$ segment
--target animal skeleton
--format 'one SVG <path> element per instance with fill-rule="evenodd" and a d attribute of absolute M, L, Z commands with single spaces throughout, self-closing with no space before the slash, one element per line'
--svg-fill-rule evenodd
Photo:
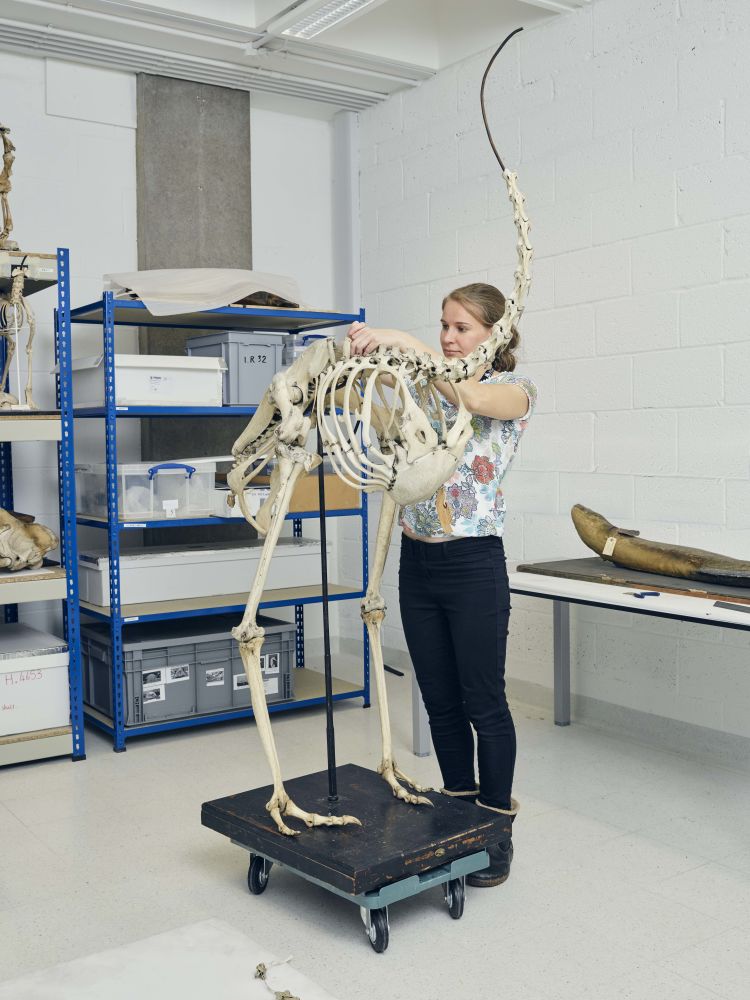
<path fill-rule="evenodd" d="M 18 399 L 6 391 L 9 368 L 16 349 L 17 336 L 25 320 L 30 330 L 26 349 L 27 357 L 27 382 L 25 392 L 26 407 L 38 409 L 32 398 L 32 346 L 35 334 L 35 320 L 33 312 L 23 295 L 25 272 L 21 266 L 11 271 L 11 288 L 9 296 L 0 296 L 0 336 L 5 337 L 7 344 L 5 364 L 0 382 L 0 409 L 18 405 Z M 15 157 L 15 147 L 9 137 L 10 129 L 0 124 L 0 134 L 3 146 L 3 168 L 0 174 L 0 206 L 2 218 L 2 228 L 0 232 L 0 249 L 16 250 L 18 244 L 8 238 L 14 227 L 8 197 L 12 186 L 10 178 Z"/>
<path fill-rule="evenodd" d="M 371 645 L 373 670 L 380 715 L 382 755 L 378 770 L 397 798 L 407 803 L 431 805 L 422 788 L 400 770 L 393 757 L 380 632 L 386 609 L 380 584 L 399 505 L 411 504 L 433 495 L 458 467 L 472 432 L 471 419 L 457 387 L 458 404 L 455 419 L 448 424 L 434 385 L 439 379 L 457 386 L 493 360 L 496 352 L 509 342 L 513 326 L 523 310 L 530 283 L 529 224 L 515 174 L 505 168 L 489 132 L 484 106 L 484 85 L 492 64 L 511 36 L 495 51 L 482 79 L 480 99 L 489 141 L 500 166 L 514 211 L 518 259 L 513 296 L 507 298 L 504 314 L 491 330 L 490 336 L 466 357 L 450 361 L 414 351 L 381 348 L 366 356 L 350 356 L 350 341 L 338 345 L 333 338 L 316 341 L 286 370 L 276 374 L 250 423 L 232 447 L 236 463 L 228 477 L 229 486 L 247 521 L 266 537 L 242 621 L 232 632 L 238 642 L 250 689 L 255 718 L 273 778 L 273 794 L 266 807 L 282 834 L 295 835 L 283 817 L 299 818 L 308 826 L 360 823 L 352 816 L 325 816 L 304 811 L 291 800 L 285 790 L 267 708 L 259 662 L 264 630 L 256 624 L 256 615 L 268 568 L 298 477 L 321 463 L 318 455 L 305 449 L 309 433 L 316 424 L 337 476 L 365 492 L 384 492 L 368 588 L 360 608 Z M 270 495 L 255 517 L 250 514 L 245 497 L 247 485 L 273 459 Z M 395 387 L 390 403 L 383 389 L 386 375 Z M 419 406 L 408 390 L 415 384 Z M 361 439 L 354 426 L 361 422 Z"/>
<path fill-rule="evenodd" d="M 38 408 L 32 397 L 32 355 L 36 324 L 33 311 L 22 293 L 25 279 L 25 270 L 21 267 L 13 268 L 10 292 L 8 296 L 0 296 L 0 335 L 6 339 L 6 358 L 0 382 L 0 408 L 9 408 L 18 404 L 18 399 L 6 390 L 11 362 L 15 352 L 18 335 L 25 322 L 28 326 L 29 334 L 26 347 L 27 361 L 27 380 L 25 390 L 25 403 L 28 408 L 36 410 Z"/>
<path fill-rule="evenodd" d="M 42 565 L 44 555 L 59 545 L 59 539 L 50 529 L 43 525 L 34 523 L 33 516 L 6 511 L 0 507 L 0 569 L 7 569 L 17 571 L 29 568 L 37 568 Z"/>
<path fill-rule="evenodd" d="M 3 168 L 0 174 L 0 210 L 2 217 L 2 228 L 0 232 L 0 249 L 17 249 L 17 244 L 9 239 L 10 234 L 13 228 L 13 222 L 9 204 L 8 195 L 12 187 L 10 179 L 14 160 L 15 147 L 9 137 L 10 129 L 6 126 L 0 125 L 0 134 L 3 146 Z"/>

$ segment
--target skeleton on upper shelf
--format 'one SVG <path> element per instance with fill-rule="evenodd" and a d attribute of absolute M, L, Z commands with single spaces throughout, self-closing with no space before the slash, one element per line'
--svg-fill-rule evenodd
<path fill-rule="evenodd" d="M 23 263 L 11 269 L 11 287 L 8 295 L 0 295 L 0 335 L 6 339 L 6 358 L 0 382 L 0 409 L 11 409 L 38 410 L 32 396 L 32 347 L 35 334 L 35 319 L 34 314 L 23 294 L 26 272 Z M 8 197 L 12 186 L 10 179 L 14 159 L 15 147 L 9 137 L 10 129 L 0 124 L 0 133 L 3 145 L 3 169 L 0 175 L 0 205 L 2 212 L 2 229 L 0 233 L 0 250 L 17 250 L 18 244 L 8 238 L 14 227 Z M 18 398 L 7 391 L 7 387 L 10 365 L 16 349 L 18 336 L 25 322 L 28 327 L 29 335 L 26 348 L 27 360 L 27 381 L 25 389 L 25 403 L 20 406 Z"/>
<path fill-rule="evenodd" d="M 490 336 L 466 357 L 450 361 L 415 352 L 382 347 L 365 356 L 350 356 L 350 341 L 339 344 L 332 338 L 316 341 L 287 369 L 275 375 L 253 418 L 233 446 L 235 464 L 227 479 L 247 521 L 266 538 L 242 622 L 232 631 L 239 645 L 250 688 L 255 718 L 273 777 L 273 795 L 266 807 L 283 835 L 298 833 L 284 823 L 284 816 L 300 819 L 308 826 L 359 823 L 355 817 L 313 815 L 296 806 L 285 791 L 266 704 L 259 660 L 264 632 L 255 619 L 269 566 L 297 479 L 320 464 L 319 455 L 307 449 L 308 434 L 316 425 L 335 472 L 343 481 L 367 492 L 382 491 L 383 496 L 374 557 L 370 560 L 370 580 L 361 608 L 372 649 L 372 663 L 380 713 L 382 756 L 378 770 L 397 798 L 412 804 L 431 805 L 422 788 L 400 771 L 393 757 L 380 632 L 387 608 L 379 587 L 399 506 L 431 497 L 457 469 L 472 433 L 471 416 L 459 396 L 456 418 L 448 424 L 434 384 L 438 379 L 458 385 L 489 363 L 510 340 L 512 328 L 522 313 L 530 284 L 531 249 L 524 200 L 517 186 L 516 175 L 505 168 L 488 131 L 488 136 L 502 172 L 514 213 L 518 260 L 513 294 L 506 299 L 505 313 L 493 327 Z M 270 496 L 254 518 L 249 512 L 244 493 L 256 475 L 273 460 Z M 484 84 L 490 67 L 508 39 L 493 54 L 482 81 L 480 99 L 484 115 Z M 390 401 L 383 385 L 394 386 Z"/>
<path fill-rule="evenodd" d="M 6 249 L 13 250 L 17 249 L 17 244 L 8 238 L 13 228 L 13 223 L 8 196 L 12 186 L 10 179 L 14 160 L 15 147 L 10 138 L 10 129 L 0 123 L 0 134 L 3 146 L 3 168 L 0 174 L 0 207 L 2 227 L 0 231 L 0 249 Z"/>

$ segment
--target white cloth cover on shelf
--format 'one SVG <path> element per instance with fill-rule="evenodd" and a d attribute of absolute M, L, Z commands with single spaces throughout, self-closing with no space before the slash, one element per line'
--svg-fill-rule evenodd
<path fill-rule="evenodd" d="M 261 291 L 269 292 L 301 305 L 298 284 L 293 278 L 249 270 L 224 268 L 194 268 L 190 269 L 158 269 L 103 275 L 105 289 L 121 293 L 127 290 L 134 291 L 154 316 L 175 315 L 228 306 L 250 294 Z"/>

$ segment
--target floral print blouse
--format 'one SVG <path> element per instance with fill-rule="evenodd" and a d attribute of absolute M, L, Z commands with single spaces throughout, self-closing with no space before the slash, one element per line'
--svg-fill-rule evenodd
<path fill-rule="evenodd" d="M 521 438 L 535 407 L 538 389 L 530 379 L 510 372 L 497 372 L 491 369 L 479 381 L 494 384 L 517 384 L 525 391 L 529 399 L 529 409 L 524 417 L 512 420 L 501 420 L 474 414 L 471 421 L 474 432 L 467 445 L 463 460 L 453 475 L 442 487 L 453 527 L 449 534 L 443 530 L 437 508 L 437 493 L 427 500 L 401 507 L 399 523 L 414 535 L 433 538 L 502 535 L 506 508 L 501 482 L 511 465 Z M 456 417 L 456 407 L 441 396 L 440 401 L 449 422 Z"/>

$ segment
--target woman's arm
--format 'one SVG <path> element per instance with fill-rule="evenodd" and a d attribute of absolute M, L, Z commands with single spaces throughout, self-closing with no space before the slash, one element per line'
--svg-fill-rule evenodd
<path fill-rule="evenodd" d="M 523 418 L 528 413 L 530 405 L 529 397 L 518 384 L 501 384 L 479 383 L 477 375 L 455 386 L 444 382 L 433 383 L 443 396 L 455 404 L 455 392 L 459 391 L 465 407 L 471 413 L 501 420 L 511 420 Z"/>
<path fill-rule="evenodd" d="M 457 405 L 457 388 L 466 408 L 471 413 L 501 420 L 509 420 L 523 418 L 529 410 L 529 398 L 519 385 L 488 384 L 478 382 L 484 370 L 480 370 L 471 378 L 456 385 L 441 380 L 434 383 L 437 390 L 452 404 Z M 381 346 L 392 347 L 403 350 L 412 349 L 440 360 L 446 360 L 443 355 L 404 331 L 371 328 L 363 323 L 354 323 L 347 334 L 352 342 L 352 354 L 367 354 Z M 384 384 L 392 386 L 394 382 L 391 376 L 383 376 Z"/>

